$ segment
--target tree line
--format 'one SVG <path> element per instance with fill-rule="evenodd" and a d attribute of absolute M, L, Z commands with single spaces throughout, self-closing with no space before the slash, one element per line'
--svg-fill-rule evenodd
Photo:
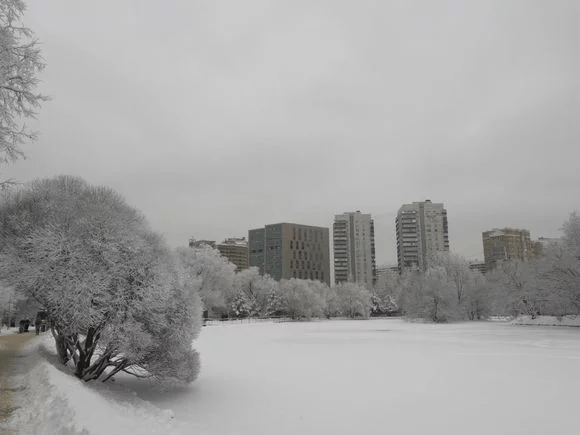
<path fill-rule="evenodd" d="M 495 316 L 514 316 L 527 315 L 533 318 L 539 315 L 563 316 L 580 314 L 580 216 L 574 211 L 562 227 L 563 237 L 559 240 L 544 244 L 539 255 L 530 261 L 514 259 L 499 263 L 484 275 L 470 268 L 467 259 L 451 254 L 441 255 L 432 259 L 430 268 L 423 273 L 405 271 L 401 274 L 394 275 L 380 283 L 378 292 L 392 295 L 404 316 L 438 322 L 465 320 L 480 320 Z"/>

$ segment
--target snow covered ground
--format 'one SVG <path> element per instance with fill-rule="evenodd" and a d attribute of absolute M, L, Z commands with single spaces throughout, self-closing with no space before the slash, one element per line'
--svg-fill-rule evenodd
<path fill-rule="evenodd" d="M 28 385 L 27 402 L 35 404 L 35 414 L 21 408 L 11 422 L 27 430 L 35 426 L 38 433 L 80 433 L 84 427 L 87 434 L 216 434 L 350 434 L 355 433 L 536 434 L 560 431 L 575 433 L 577 429 L 576 405 L 580 382 L 577 371 L 580 360 L 580 330 L 573 328 L 522 327 L 500 322 L 467 323 L 448 325 L 414 324 L 395 319 L 364 321 L 327 321 L 300 323 L 221 324 L 205 327 L 195 347 L 201 351 L 203 367 L 201 377 L 192 386 L 162 390 L 140 380 L 124 376 L 111 385 L 84 384 L 55 368 L 50 353 L 47 362 L 37 364 L 28 377 L 21 377 L 20 382 Z M 62 421 L 71 423 L 67 426 L 57 426 Z"/>
<path fill-rule="evenodd" d="M 512 321 L 512 324 L 519 325 L 531 325 L 554 326 L 559 326 L 580 327 L 580 316 L 565 316 L 561 317 L 551 316 L 540 316 L 533 318 L 530 316 L 521 316 L 516 319 Z"/>
<path fill-rule="evenodd" d="M 201 351 L 203 367 L 201 377 L 191 388 L 160 393 L 145 389 L 141 383 L 125 378 L 120 382 L 138 391 L 139 396 L 163 408 L 173 409 L 177 419 L 195 424 L 209 434 L 300 434 L 405 433 L 487 434 L 491 433 L 536 434 L 577 428 L 576 405 L 580 379 L 576 374 L 580 359 L 580 331 L 574 328 L 518 327 L 503 323 L 469 323 L 450 325 L 414 324 L 393 319 L 386 320 L 206 326 L 197 347 Z"/>

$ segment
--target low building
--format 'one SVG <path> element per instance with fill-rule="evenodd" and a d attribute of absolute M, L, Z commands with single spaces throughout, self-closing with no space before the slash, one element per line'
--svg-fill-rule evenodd
<path fill-rule="evenodd" d="M 245 237 L 241 238 L 227 238 L 221 243 L 217 245 L 217 248 L 222 256 L 223 256 L 236 266 L 236 271 L 240 271 L 249 268 L 249 255 L 248 242 Z"/>
<path fill-rule="evenodd" d="M 484 274 L 487 272 L 487 267 L 486 263 L 481 263 L 477 262 L 479 263 L 473 263 L 469 264 L 469 268 L 472 270 L 474 270 Z"/>
<path fill-rule="evenodd" d="M 212 248 L 216 248 L 216 243 L 215 241 L 205 240 L 197 240 L 193 238 L 192 237 L 189 241 L 189 247 L 195 248 L 199 248 L 204 246 L 208 246 Z"/>

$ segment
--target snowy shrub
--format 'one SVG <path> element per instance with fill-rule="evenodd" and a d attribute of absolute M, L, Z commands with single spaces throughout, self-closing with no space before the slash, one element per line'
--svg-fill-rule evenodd
<path fill-rule="evenodd" d="M 180 263 L 158 235 L 152 232 L 141 214 L 127 205 L 123 199 L 111 189 L 91 186 L 79 178 L 62 176 L 51 179 L 36 181 L 21 189 L 9 193 L 0 204 L 0 223 L 2 242 L 0 249 L 0 279 L 29 295 L 47 309 L 61 362 L 73 364 L 77 377 L 84 380 L 107 379 L 120 371 L 163 379 L 170 378 L 188 382 L 196 378 L 199 369 L 198 354 L 190 347 L 201 328 L 200 300 L 197 292 L 199 283 L 186 274 Z"/>
<path fill-rule="evenodd" d="M 200 247 L 181 247 L 177 249 L 177 254 L 182 265 L 191 279 L 198 279 L 200 282 L 200 296 L 203 303 L 204 310 L 207 310 L 210 317 L 229 314 L 231 310 L 231 304 L 236 293 L 234 286 L 235 270 L 236 266 L 223 257 L 218 250 L 208 246 L 202 246 Z"/>
<path fill-rule="evenodd" d="M 322 317 L 324 314 L 325 302 L 320 294 L 314 291 L 314 286 L 311 285 L 312 281 L 297 279 L 293 278 L 288 280 L 284 279 L 280 281 L 280 295 L 282 302 L 283 311 L 292 319 L 297 319 L 304 318 L 309 319 L 313 317 Z"/>
<path fill-rule="evenodd" d="M 349 282 L 344 282 L 335 286 L 336 296 L 336 301 L 341 315 L 351 318 L 361 317 L 362 318 L 368 318 L 371 312 L 372 300 L 371 302 L 372 296 L 365 286 L 361 284 Z"/>

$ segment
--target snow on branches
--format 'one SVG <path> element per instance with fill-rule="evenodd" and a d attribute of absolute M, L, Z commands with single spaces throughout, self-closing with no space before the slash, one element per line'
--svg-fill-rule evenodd
<path fill-rule="evenodd" d="M 62 176 L 51 179 L 36 181 L 25 187 L 8 193 L 0 205 L 0 221 L 2 240 L 0 248 L 0 279 L 38 301 L 48 312 L 60 360 L 73 365 L 76 376 L 86 381 L 101 378 L 105 380 L 121 371 L 137 375 L 191 382 L 196 378 L 199 368 L 198 356 L 191 348 L 191 342 L 198 336 L 201 326 L 201 304 L 197 294 L 198 282 L 190 279 L 175 256 L 159 236 L 150 230 L 143 216 L 125 203 L 124 199 L 109 188 L 91 186 L 79 178 Z"/>
<path fill-rule="evenodd" d="M 39 81 L 37 75 L 45 68 L 38 44 L 31 30 L 21 25 L 21 19 L 26 6 L 22 0 L 0 0 L 0 163 L 6 163 L 11 162 L 23 156 L 20 146 L 26 142 L 36 139 L 36 135 L 28 129 L 23 120 L 35 117 L 42 103 L 49 98 L 35 91 Z"/>

